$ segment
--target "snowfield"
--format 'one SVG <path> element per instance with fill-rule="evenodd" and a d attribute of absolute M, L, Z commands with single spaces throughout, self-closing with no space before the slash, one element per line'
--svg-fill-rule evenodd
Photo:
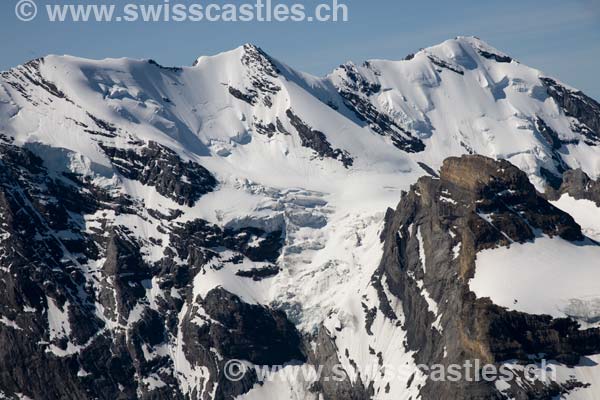
<path fill-rule="evenodd" d="M 600 246 L 590 241 L 576 244 L 557 238 L 542 237 L 537 239 L 532 243 L 519 244 L 515 243 L 508 247 L 482 251 L 478 254 L 475 277 L 470 281 L 470 287 L 479 298 L 488 297 L 496 304 L 514 310 L 532 314 L 545 314 L 557 317 L 571 316 L 588 324 L 600 323 L 600 263 Z"/>
<path fill-rule="evenodd" d="M 582 228 L 583 232 L 592 239 L 600 242 L 600 208 L 592 201 L 583 199 L 577 200 L 565 193 L 558 201 L 553 202 L 554 205 L 564 211 L 570 214 Z"/>

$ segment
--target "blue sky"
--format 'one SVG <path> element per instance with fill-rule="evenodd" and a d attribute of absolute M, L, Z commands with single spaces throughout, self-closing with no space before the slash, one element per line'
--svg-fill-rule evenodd
<path fill-rule="evenodd" d="M 190 65 L 198 56 L 213 54 L 236 47 L 246 42 L 256 43 L 270 54 L 298 69 L 318 75 L 325 74 L 341 63 L 350 60 L 358 62 L 372 58 L 401 59 L 407 54 L 458 35 L 476 35 L 526 64 L 543 70 L 600 100 L 600 0 L 513 0 L 495 1 L 487 0 L 419 1 L 395 0 L 346 0 L 350 13 L 350 22 L 340 23 L 211 23 L 206 22 L 164 23 L 49 23 L 38 19 L 27 23 L 18 21 L 14 13 L 15 0 L 3 0 L 0 4 L 0 35 L 2 42 L 0 69 L 4 70 L 27 60 L 48 54 L 68 54 L 93 58 L 117 57 L 152 58 L 165 65 Z M 316 4 L 316 0 L 304 0 L 307 5 Z M 99 3 L 107 0 L 78 0 Z M 132 0 L 111 0 L 117 4 Z M 163 0 L 136 0 L 159 3 Z M 51 0 L 38 0 L 40 6 Z M 53 0 L 64 3 L 76 0 Z"/>

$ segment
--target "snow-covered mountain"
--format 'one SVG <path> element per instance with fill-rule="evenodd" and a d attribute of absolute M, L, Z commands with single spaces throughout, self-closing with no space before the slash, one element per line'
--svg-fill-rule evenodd
<path fill-rule="evenodd" d="M 64 398 L 318 399 L 515 398 L 552 398 L 593 399 L 600 396 L 600 344 L 600 290 L 596 290 L 600 193 L 600 104 L 582 93 L 515 60 L 474 37 L 459 37 L 397 61 L 371 60 L 359 66 L 347 62 L 322 79 L 299 72 L 250 45 L 217 55 L 199 57 L 192 67 L 164 67 L 151 60 L 111 59 L 99 61 L 52 55 L 1 73 L 0 89 L 0 372 L 0 397 Z M 416 364 L 449 363 L 475 357 L 515 369 L 533 354 L 544 353 L 555 361 L 561 377 L 551 385 L 515 383 L 511 385 L 436 384 L 421 373 Z M 334 382 L 317 379 L 264 381 L 251 373 L 235 383 L 224 378 L 224 366 L 234 358 L 254 365 L 344 366 L 345 379 Z M 404 366 L 393 382 L 357 374 L 358 366 Z M 567 266 L 576 261 L 577 276 Z"/>

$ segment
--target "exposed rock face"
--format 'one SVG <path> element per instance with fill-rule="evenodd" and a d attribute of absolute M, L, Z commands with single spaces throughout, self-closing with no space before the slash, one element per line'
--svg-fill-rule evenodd
<path fill-rule="evenodd" d="M 203 195 L 213 190 L 217 183 L 214 177 L 203 167 L 192 161 L 185 162 L 172 150 L 153 142 L 149 142 L 148 145 L 135 150 L 125 150 L 106 146 L 102 147 L 120 174 L 129 179 L 136 180 L 143 184 L 153 186 L 161 194 L 176 201 L 180 204 L 191 206 Z"/>
<path fill-rule="evenodd" d="M 264 264 L 265 271 L 239 270 L 241 279 L 276 275 L 279 270 L 276 265 L 283 243 L 282 231 L 267 232 L 253 227 L 236 229 L 220 228 L 200 219 L 182 224 L 173 222 L 174 217 L 150 210 L 126 197 L 116 197 L 75 174 L 56 175 L 49 172 L 41 159 L 29 150 L 3 142 L 0 146 L 0 232 L 2 239 L 0 259 L 0 389 L 3 394 L 21 393 L 32 398 L 98 398 L 103 399 L 130 398 L 183 399 L 182 386 L 176 377 L 174 361 L 167 350 L 171 339 L 182 337 L 181 351 L 193 368 L 205 368 L 212 373 L 203 379 L 216 391 L 213 398 L 208 390 L 201 398 L 230 399 L 249 390 L 256 381 L 252 373 L 241 382 L 229 382 L 223 378 L 223 366 L 229 356 L 265 364 L 306 360 L 300 335 L 283 313 L 261 306 L 245 304 L 240 298 L 220 288 L 201 296 L 193 297 L 193 278 L 207 268 L 231 268 L 246 259 Z M 165 147 L 151 144 L 139 153 L 108 149 L 117 171 L 123 175 L 150 185 L 183 203 L 195 201 L 215 185 L 214 178 L 199 165 L 183 162 Z M 142 245 L 126 225 L 114 225 L 108 215 L 115 212 L 130 218 L 150 218 L 166 232 L 171 242 L 158 262 L 149 262 Z M 148 290 L 151 281 L 162 294 L 149 303 Z M 82 221 L 96 214 L 98 227 L 87 229 Z"/>
<path fill-rule="evenodd" d="M 102 240 L 96 242 L 87 234 L 79 230 L 75 215 L 83 209 L 95 209 L 98 205 L 87 196 L 80 196 L 78 204 L 69 201 L 84 187 L 83 183 L 49 177 L 42 161 L 28 150 L 3 143 L 0 150 L 0 201 L 3 235 L 0 262 L 0 314 L 16 323 L 11 326 L 0 324 L 0 386 L 6 393 L 24 393 L 33 398 L 89 398 L 92 393 L 102 398 L 109 398 L 118 391 L 117 385 L 122 384 L 124 393 L 132 395 L 130 378 L 133 372 L 129 355 L 119 340 L 115 338 L 112 358 L 108 347 L 111 343 L 103 333 L 104 323 L 96 317 L 90 302 L 94 295 L 92 289 L 87 287 L 85 273 L 79 267 L 79 263 L 98 256 Z M 84 366 L 98 376 L 93 383 L 77 377 L 77 371 Z M 67 243 L 73 253 L 79 254 L 78 258 L 65 258 Z M 89 353 L 78 356 L 74 354 L 80 346 L 85 346 Z M 61 237 L 61 233 L 69 238 L 66 244 Z M 30 371 L 36 371 L 34 380 Z M 115 199 L 114 206 L 120 201 Z"/>
<path fill-rule="evenodd" d="M 270 123 L 266 124 L 261 121 L 255 121 L 253 125 L 255 131 L 260 134 L 265 135 L 270 138 L 277 134 L 289 135 L 289 132 L 285 128 L 279 118 L 276 118 L 276 123 Z"/>
<path fill-rule="evenodd" d="M 242 88 L 228 87 L 229 93 L 233 96 L 252 105 L 256 105 L 260 100 L 265 106 L 270 108 L 273 104 L 272 99 L 272 95 L 277 94 L 281 89 L 276 80 L 280 72 L 272 59 L 258 47 L 249 44 L 243 45 L 243 53 L 240 61 L 246 68 L 247 78 L 250 83 L 248 87 Z"/>
<path fill-rule="evenodd" d="M 280 311 L 273 311 L 260 306 L 246 304 L 234 295 L 219 288 L 209 292 L 202 302 L 203 307 L 210 318 L 219 323 L 211 325 L 209 338 L 203 338 L 203 340 L 213 340 L 205 346 L 217 349 L 219 353 L 229 358 L 247 360 L 258 365 L 281 365 L 290 361 L 305 361 L 306 357 L 301 350 L 301 338 L 295 327 L 288 320 L 284 313 Z"/>
<path fill-rule="evenodd" d="M 341 161 L 346 168 L 353 164 L 353 160 L 349 154 L 345 151 L 340 149 L 333 149 L 331 145 L 327 140 L 325 134 L 319 131 L 314 130 L 301 120 L 292 110 L 288 110 L 286 113 L 292 125 L 297 131 L 301 139 L 303 146 L 312 149 L 321 157 L 325 157 L 335 159 Z"/>
<path fill-rule="evenodd" d="M 243 92 L 240 90 L 234 87 L 229 86 L 228 89 L 229 93 L 236 98 L 245 102 L 251 105 L 255 105 L 257 101 L 256 100 L 258 96 L 258 95 L 255 91 L 251 91 Z"/>
<path fill-rule="evenodd" d="M 356 400 L 360 400 L 372 398 L 373 394 L 373 389 L 369 384 L 364 383 L 359 376 L 356 382 L 352 382 L 350 378 L 346 373 L 342 374 L 338 371 L 336 373 L 336 366 L 340 366 L 340 360 L 338 356 L 338 350 L 334 341 L 322 325 L 317 333 L 316 337 L 310 339 L 311 343 L 310 347 L 309 358 L 310 363 L 314 365 L 322 368 L 322 379 L 315 382 L 312 387 L 313 392 L 325 400 L 336 400 L 340 399 Z M 330 377 L 339 377 L 334 380 Z"/>
<path fill-rule="evenodd" d="M 571 144 L 578 144 L 578 140 L 572 141 L 562 139 L 552 128 L 550 128 L 542 118 L 537 117 L 535 123 L 536 131 L 550 147 L 551 156 L 554 162 L 555 171 L 550 171 L 543 167 L 540 168 L 540 173 L 545 179 L 550 190 L 555 190 L 561 185 L 562 174 L 570 168 L 564 160 L 562 156 L 564 147 L 563 146 Z"/>
<path fill-rule="evenodd" d="M 187 223 L 181 226 L 174 227 L 172 231 L 171 238 L 174 248 L 182 259 L 188 259 L 191 253 L 198 249 L 211 249 L 223 247 L 242 254 L 246 257 L 253 261 L 264 261 L 274 263 L 277 261 L 283 244 L 282 231 L 265 232 L 260 229 L 251 227 L 236 230 L 230 229 L 222 229 L 215 225 L 211 225 L 206 221 L 198 219 Z M 250 242 L 259 239 L 258 244 L 250 246 Z"/>
<path fill-rule="evenodd" d="M 7 72 L 3 72 L 2 76 L 8 81 L 10 85 L 14 88 L 29 101 L 34 102 L 36 101 L 31 96 L 28 90 L 27 86 L 31 84 L 43 89 L 51 96 L 66 99 L 66 95 L 62 91 L 57 88 L 55 84 L 43 78 L 40 72 L 40 66 L 44 61 L 43 57 L 31 61 L 13 70 Z"/>
<path fill-rule="evenodd" d="M 129 238 L 126 229 L 117 226 L 109 235 L 105 256 L 105 260 L 102 266 L 102 274 L 104 282 L 98 296 L 106 314 L 112 318 L 119 319 L 119 323 L 126 324 L 131 312 L 139 301 L 145 296 L 145 290 L 141 282 L 152 278 L 150 269 L 144 262 L 141 256 L 139 244 Z"/>
<path fill-rule="evenodd" d="M 495 60 L 496 62 L 503 63 L 510 63 L 514 60 L 511 57 L 494 53 L 481 49 L 478 50 L 478 51 L 480 55 L 481 55 L 486 58 Z"/>
<path fill-rule="evenodd" d="M 564 111 L 566 115 L 570 116 L 578 120 L 581 124 L 578 129 L 587 139 L 588 144 L 592 145 L 596 145 L 600 144 L 600 104 L 580 91 L 575 91 L 567 88 L 550 78 L 540 78 L 546 87 L 549 96 L 553 98 Z"/>
<path fill-rule="evenodd" d="M 534 240 L 540 232 L 550 236 L 557 235 L 573 241 L 584 239 L 581 230 L 570 216 L 559 210 L 538 195 L 524 173 L 505 161 L 496 161 L 478 155 L 446 159 L 439 179 L 422 177 L 403 198 L 395 212 L 389 212 L 382 238 L 384 242 L 384 257 L 373 280 L 386 283 L 392 293 L 400 298 L 406 315 L 407 349 L 414 351 L 417 363 L 429 365 L 440 363 L 444 365 L 478 359 L 485 363 L 499 363 L 509 360 L 528 361 L 531 354 L 545 353 L 548 357 L 571 365 L 577 363 L 581 355 L 597 353 L 600 349 L 600 329 L 580 331 L 576 322 L 508 311 L 494 305 L 487 299 L 477 299 L 469 289 L 468 280 L 474 276 L 476 252 L 484 249 L 508 245 L 511 241 L 522 242 Z M 423 398 L 498 399 L 503 398 L 493 384 L 461 382 L 457 383 L 428 381 L 421 391 Z M 517 398 L 527 398 L 544 393 L 539 399 L 567 389 L 555 386 L 525 388 L 516 385 L 509 390 Z"/>
<path fill-rule="evenodd" d="M 438 67 L 438 72 L 443 72 L 443 70 L 447 70 L 456 73 L 460 75 L 464 75 L 464 71 L 461 67 L 457 66 L 445 61 L 434 55 L 430 54 L 429 53 L 428 57 L 431 62 L 437 67 Z"/>
<path fill-rule="evenodd" d="M 580 169 L 575 170 L 571 170 L 564 173 L 562 182 L 558 190 L 551 191 L 546 195 L 550 198 L 555 200 L 566 194 L 578 200 L 589 200 L 595 202 L 600 208 L 600 181 L 594 181 L 584 172 Z"/>
<path fill-rule="evenodd" d="M 302 362 L 307 359 L 303 353 L 300 335 L 294 326 L 282 312 L 270 310 L 262 306 L 246 304 L 238 297 L 220 288 L 210 290 L 204 299 L 199 299 L 198 305 L 189 310 L 181 326 L 185 346 L 184 351 L 187 357 L 199 366 L 207 368 L 211 371 L 210 380 L 205 383 L 211 388 L 202 395 L 207 399 L 230 399 L 246 392 L 257 382 L 255 374 L 251 371 L 239 382 L 228 380 L 224 374 L 224 367 L 229 359 L 244 360 L 259 365 L 282 365 L 291 361 Z M 218 358 L 213 355 L 215 351 L 222 356 Z M 205 316 L 198 313 L 200 309 L 204 310 Z M 214 396 L 208 396 L 214 390 Z"/>
<path fill-rule="evenodd" d="M 531 228 L 540 230 L 551 236 L 557 235 L 571 241 L 584 240 L 580 228 L 569 215 L 557 209 L 537 194 L 534 187 L 528 180 L 524 173 L 504 160 L 498 161 L 479 156 L 472 156 L 460 158 L 450 158 L 445 161 L 441 171 L 441 181 L 446 182 L 468 192 L 472 202 L 476 203 L 476 211 L 478 215 L 484 214 L 489 217 L 492 226 L 496 228 L 498 235 L 494 235 L 492 230 L 473 217 L 470 220 L 472 226 L 482 227 L 483 231 L 475 236 L 480 237 L 478 249 L 496 245 L 498 240 L 501 244 L 507 244 L 506 238 L 521 243 L 536 238 Z M 496 236 L 493 240 L 489 235 Z"/>

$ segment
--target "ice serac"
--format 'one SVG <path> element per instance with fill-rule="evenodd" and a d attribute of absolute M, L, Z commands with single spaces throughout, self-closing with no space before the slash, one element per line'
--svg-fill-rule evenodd
<path fill-rule="evenodd" d="M 497 161 L 477 155 L 446 159 L 439 179 L 422 177 L 402 199 L 396 210 L 388 213 L 384 234 L 384 255 L 374 279 L 386 282 L 391 292 L 400 299 L 406 316 L 407 348 L 414 351 L 417 362 L 424 364 L 462 365 L 469 359 L 498 365 L 536 362 L 536 354 L 570 367 L 579 364 L 581 357 L 596 354 L 600 349 L 600 328 L 582 330 L 578 323 L 567 318 L 555 319 L 549 316 L 525 314 L 497 306 L 488 298 L 478 298 L 470 289 L 469 282 L 475 274 L 477 256 L 482 250 L 538 240 L 543 236 L 564 238 L 569 241 L 580 242 L 584 240 L 580 227 L 569 215 L 553 206 L 538 194 L 523 172 L 506 161 Z M 451 382 L 427 381 L 419 391 L 423 399 L 450 398 L 471 399 L 520 398 L 549 398 L 568 394 L 587 385 L 574 379 L 569 382 L 533 382 L 529 385 L 516 381 L 503 388 L 483 382 Z M 523 372 L 515 367 L 514 372 L 520 376 Z"/>
<path fill-rule="evenodd" d="M 570 309 L 561 320 L 504 309 L 470 292 L 477 254 L 498 249 L 510 251 L 545 240 L 559 240 L 579 255 L 588 253 L 599 230 L 588 219 L 563 212 L 573 198 L 597 209 L 597 180 L 600 175 L 597 102 L 475 38 L 459 37 L 420 51 L 401 61 L 370 60 L 361 64 L 345 63 L 324 78 L 299 72 L 250 43 L 224 53 L 199 58 L 192 67 L 165 67 L 152 60 L 113 59 L 91 60 L 67 56 L 46 56 L 1 73 L 0 83 L 0 397 L 96 399 L 300 399 L 305 400 L 449 398 L 499 396 L 489 385 L 439 385 L 428 381 L 416 365 L 421 362 L 450 362 L 476 356 L 495 362 L 526 359 L 530 353 L 543 352 L 556 359 L 567 375 L 579 355 L 598 354 L 594 300 Z M 267 381 L 253 372 L 237 383 L 226 380 L 223 367 L 235 357 L 249 365 L 284 365 L 283 375 L 295 367 L 326 372 L 308 379 Z M 567 378 L 539 389 L 543 399 L 579 386 Z M 386 365 L 402 366 L 402 373 L 389 382 L 370 375 L 363 368 L 383 370 Z M 598 370 L 584 364 L 574 368 L 578 376 Z M 514 397 L 527 396 L 529 388 L 513 387 Z M 598 394 L 597 386 L 576 392 Z"/>

